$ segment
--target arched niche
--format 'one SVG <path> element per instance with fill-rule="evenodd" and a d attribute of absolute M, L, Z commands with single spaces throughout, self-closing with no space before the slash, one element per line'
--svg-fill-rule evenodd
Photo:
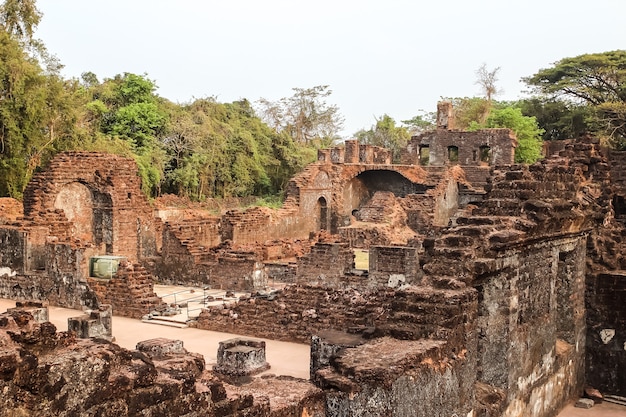
<path fill-rule="evenodd" d="M 90 242 L 98 246 L 103 245 L 102 251 L 107 254 L 112 254 L 113 248 L 113 219 L 112 200 L 110 195 L 95 190 L 80 182 L 72 182 L 62 186 L 55 199 L 54 208 L 63 210 L 66 217 L 72 224 L 72 235 L 86 242 Z"/>
<path fill-rule="evenodd" d="M 317 230 L 329 230 L 329 211 L 328 204 L 325 197 L 322 196 L 317 199 Z"/>
<path fill-rule="evenodd" d="M 320 171 L 315 177 L 312 183 L 313 188 L 320 189 L 328 189 L 332 187 L 332 183 L 328 174 L 329 173 L 323 172 L 325 171 Z"/>
<path fill-rule="evenodd" d="M 72 232 L 73 236 L 84 241 L 93 242 L 94 238 L 93 231 L 93 197 L 89 188 L 83 184 L 78 182 L 73 182 L 64 185 L 56 196 L 54 208 L 62 210 L 67 218 L 72 224 Z"/>
<path fill-rule="evenodd" d="M 368 170 L 362 172 L 347 183 L 343 189 L 343 195 L 344 215 L 350 215 L 354 209 L 358 209 L 378 191 L 387 191 L 391 192 L 397 197 L 404 197 L 409 194 L 424 194 L 430 187 L 423 184 L 413 183 L 401 174 L 395 171 L 389 170 Z"/>

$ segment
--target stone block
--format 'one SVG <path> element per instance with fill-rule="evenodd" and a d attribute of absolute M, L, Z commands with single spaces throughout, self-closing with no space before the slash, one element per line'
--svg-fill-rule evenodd
<path fill-rule="evenodd" d="M 586 398 L 581 398 L 575 403 L 575 407 L 578 408 L 588 409 L 593 407 L 594 405 L 594 400 Z"/>
<path fill-rule="evenodd" d="M 81 316 L 68 318 L 68 331 L 74 332 L 78 338 L 86 339 L 95 338 L 113 341 L 114 339 L 112 335 L 112 309 L 110 305 L 101 305 L 98 310 L 87 310 L 85 314 Z"/>
<path fill-rule="evenodd" d="M 265 371 L 271 367 L 266 361 L 265 348 L 265 341 L 243 338 L 233 338 L 219 343 L 217 358 L 217 365 L 212 369 L 216 372 L 233 376 L 244 376 L 253 375 Z"/>
<path fill-rule="evenodd" d="M 174 354 L 183 354 L 188 352 L 184 348 L 183 341 L 179 340 L 174 340 L 163 338 L 155 338 L 153 339 L 145 340 L 137 343 L 136 348 L 138 351 L 143 352 L 154 358 L 158 357 L 162 357 Z"/>
<path fill-rule="evenodd" d="M 318 334 L 311 337 L 310 373 L 311 381 L 317 384 L 319 383 L 319 379 L 317 371 L 326 367 L 330 366 L 331 359 L 337 355 L 342 350 L 349 347 L 356 347 L 366 342 L 360 335 L 331 330 L 322 331 Z"/>

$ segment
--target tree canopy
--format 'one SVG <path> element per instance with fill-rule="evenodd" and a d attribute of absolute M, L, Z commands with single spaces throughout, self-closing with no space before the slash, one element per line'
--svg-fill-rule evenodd
<path fill-rule="evenodd" d="M 488 102 L 486 98 L 475 97 L 467 98 L 448 98 L 453 104 L 454 112 L 455 128 L 462 130 L 476 130 L 486 128 L 509 128 L 515 133 L 518 140 L 518 146 L 515 153 L 515 161 L 519 163 L 534 163 L 541 157 L 543 129 L 539 126 L 535 117 L 523 115 L 521 105 L 517 102 L 502 102 L 494 101 Z"/>
<path fill-rule="evenodd" d="M 179 105 L 158 96 L 156 83 L 145 74 L 124 73 L 100 80 L 93 72 L 86 72 L 78 79 L 64 79 L 60 74 L 61 65 L 33 35 L 42 18 L 34 0 L 4 0 L 0 5 L 0 196 L 20 197 L 33 172 L 43 166 L 58 152 L 65 150 L 97 150 L 129 156 L 137 161 L 144 191 L 148 196 L 175 193 L 199 200 L 216 197 L 280 194 L 291 177 L 315 158 L 317 148 L 329 146 L 340 139 L 344 119 L 331 100 L 332 91 L 328 85 L 293 89 L 293 95 L 273 101 L 261 98 L 253 106 L 246 98 L 230 103 L 220 103 L 212 96 Z M 537 95 L 517 102 L 496 102 L 498 67 L 490 71 L 484 64 L 476 73 L 484 97 L 453 98 L 456 129 L 507 127 L 516 132 L 519 142 L 515 160 L 531 163 L 540 156 L 541 139 L 563 139 L 589 132 L 605 136 L 615 145 L 626 149 L 626 51 L 620 50 L 561 59 L 552 66 L 524 79 Z M 411 135 L 434 127 L 434 114 L 423 113 L 398 125 L 387 113 L 377 119 L 374 125 L 355 134 L 362 142 L 392 149 L 395 161 Z"/>
<path fill-rule="evenodd" d="M 532 76 L 522 79 L 539 95 L 546 98 L 576 106 L 585 106 L 588 110 L 588 126 L 591 131 L 605 135 L 618 146 L 624 146 L 626 139 L 626 50 L 618 50 L 600 53 L 586 54 L 570 58 L 565 58 L 557 62 L 550 68 L 542 69 Z"/>
<path fill-rule="evenodd" d="M 344 119 L 336 105 L 328 104 L 326 100 L 332 93 L 328 85 L 321 85 L 310 88 L 293 88 L 294 94 L 274 102 L 261 98 L 257 103 L 260 115 L 264 121 L 278 132 L 286 132 L 296 143 L 321 147 L 329 146 L 337 139 L 342 128 Z"/>
<path fill-rule="evenodd" d="M 536 119 L 533 117 L 524 116 L 519 107 L 501 106 L 492 110 L 483 125 L 476 124 L 472 127 L 501 128 L 510 128 L 515 134 L 518 141 L 518 146 L 515 151 L 515 162 L 520 163 L 533 163 L 541 158 L 542 146 L 542 141 L 541 137 L 543 130 L 539 128 Z"/>
<path fill-rule="evenodd" d="M 400 155 L 400 151 L 406 146 L 411 135 L 407 127 L 401 126 L 396 126 L 395 120 L 386 114 L 381 117 L 376 119 L 376 124 L 368 130 L 363 129 L 355 133 L 355 137 L 362 143 L 383 147 L 391 150 L 394 161 L 398 162 Z M 417 120 L 415 118 L 411 120 Z"/>

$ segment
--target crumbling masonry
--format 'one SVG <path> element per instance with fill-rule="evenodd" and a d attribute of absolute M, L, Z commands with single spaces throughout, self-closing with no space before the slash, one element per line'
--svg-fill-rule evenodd
<path fill-rule="evenodd" d="M 0 228 L 0 296 L 20 300 L 45 300 L 54 305 L 97 309 L 103 304 L 112 304 L 113 314 L 136 317 L 164 306 L 152 290 L 152 281 L 205 285 L 254 293 L 272 282 L 287 285 L 270 297 L 251 297 L 203 311 L 195 324 L 200 328 L 311 344 L 311 381 L 269 376 L 241 381 L 224 380 L 206 369 L 202 357 L 186 352 L 180 343 L 164 340 L 146 341 L 133 353 L 101 340 L 76 340 L 73 333 L 58 332 L 47 322 L 37 323 L 29 312 L 17 309 L 0 316 L 0 384 L 3 391 L 0 416 L 21 412 L 39 415 L 124 415 L 297 416 L 553 416 L 588 384 L 605 393 L 626 396 L 626 310 L 622 301 L 626 288 L 624 245 L 626 210 L 626 153 L 604 150 L 593 137 L 563 142 L 542 161 L 529 166 L 512 163 L 517 139 L 506 129 L 464 132 L 451 129 L 453 121 L 442 106 L 437 130 L 413 137 L 396 165 L 388 150 L 348 141 L 341 147 L 319 151 L 318 160 L 290 181 L 282 209 L 256 208 L 159 220 L 141 194 L 134 162 L 117 156 L 85 153 L 61 153 L 47 169 L 36 175 L 25 193 L 23 216 L 5 216 Z M 114 255 L 126 258 L 115 276 L 107 279 L 89 277 L 88 259 L 95 255 Z M 355 268 L 354 248 L 369 252 L 369 268 Z"/>

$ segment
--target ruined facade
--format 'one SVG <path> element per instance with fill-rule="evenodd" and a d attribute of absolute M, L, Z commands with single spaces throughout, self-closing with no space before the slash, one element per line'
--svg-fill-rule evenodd
<path fill-rule="evenodd" d="M 107 155 L 63 154 L 28 187 L 24 218 L 7 220 L 0 227 L 0 268 L 0 295 L 11 298 L 46 299 L 57 305 L 97 307 L 100 303 L 113 304 L 113 312 L 136 317 L 161 304 L 151 291 L 151 281 L 207 284 L 214 288 L 250 291 L 250 297 L 204 310 L 195 324 L 201 328 L 258 337 L 311 343 L 311 381 L 259 378 L 231 385 L 205 370 L 203 362 L 168 342 L 151 342 L 132 353 L 91 341 L 74 341 L 71 336 L 13 313 L 0 317 L 0 324 L 14 334 L 37 335 L 17 338 L 4 331 L 5 359 L 24 348 L 42 364 L 61 351 L 64 365 L 76 362 L 75 355 L 103 362 L 112 387 L 106 396 L 80 406 L 80 394 L 62 399 L 63 382 L 43 387 L 39 381 L 22 379 L 26 369 L 42 371 L 40 366 L 21 359 L 3 369 L 2 383 L 12 395 L 41 391 L 55 407 L 106 415 L 102 403 L 124 415 L 137 415 L 139 402 L 159 416 L 168 408 L 184 415 L 334 416 L 338 415 L 553 416 L 587 384 L 611 394 L 624 395 L 626 360 L 625 310 L 621 298 L 626 286 L 624 247 L 626 202 L 626 154 L 604 150 L 593 137 L 563 143 L 558 152 L 531 166 L 512 163 L 517 140 L 506 129 L 466 132 L 453 130 L 453 120 L 442 113 L 437 130 L 413 137 L 403 154 L 401 164 L 392 164 L 389 150 L 347 141 L 344 146 L 319 151 L 318 160 L 290 181 L 282 209 L 254 208 L 159 222 L 140 195 L 137 177 L 95 168 Z M 128 259 L 112 279 L 98 280 L 86 274 L 86 259 L 93 254 L 121 255 Z M 286 384 L 297 388 L 297 399 L 282 409 L 279 391 Z M 270 297 L 253 296 L 271 281 L 288 285 Z M 368 268 L 355 268 L 354 248 L 369 252 Z M 149 401 L 155 386 L 162 387 L 163 409 Z M 185 366 L 173 368 L 159 361 L 174 353 Z M 119 166 L 137 170 L 129 160 L 110 156 Z M 73 172 L 66 167 L 83 159 L 91 162 Z M 23 407 L 11 399 L 4 399 L 7 408 Z M 92 356 L 104 348 L 107 359 Z M 86 374 L 84 384 L 96 384 Z"/>
<path fill-rule="evenodd" d="M 155 301 L 152 289 L 152 277 L 146 274 L 141 278 L 148 285 L 143 287 L 127 277 L 138 277 L 134 272 L 122 278 L 123 271 L 144 269 L 137 261 L 147 262 L 161 250 L 161 224 L 141 190 L 136 163 L 130 159 L 102 153 L 70 152 L 57 155 L 46 170 L 36 173 L 24 192 L 24 212 L 22 217 L 5 219 L 0 226 L 0 263 L 6 274 L 0 274 L 0 296 L 15 299 L 46 300 L 55 305 L 68 307 L 98 309 L 99 302 L 113 305 L 114 314 L 124 314 L 136 317 L 146 313 L 147 300 L 156 308 L 160 303 Z M 100 282 L 106 287 L 117 288 L 118 293 L 130 295 L 123 299 L 108 300 L 106 293 L 110 292 L 89 275 L 90 257 L 113 254 L 125 259 L 125 267 L 120 269 L 120 277 Z"/>

